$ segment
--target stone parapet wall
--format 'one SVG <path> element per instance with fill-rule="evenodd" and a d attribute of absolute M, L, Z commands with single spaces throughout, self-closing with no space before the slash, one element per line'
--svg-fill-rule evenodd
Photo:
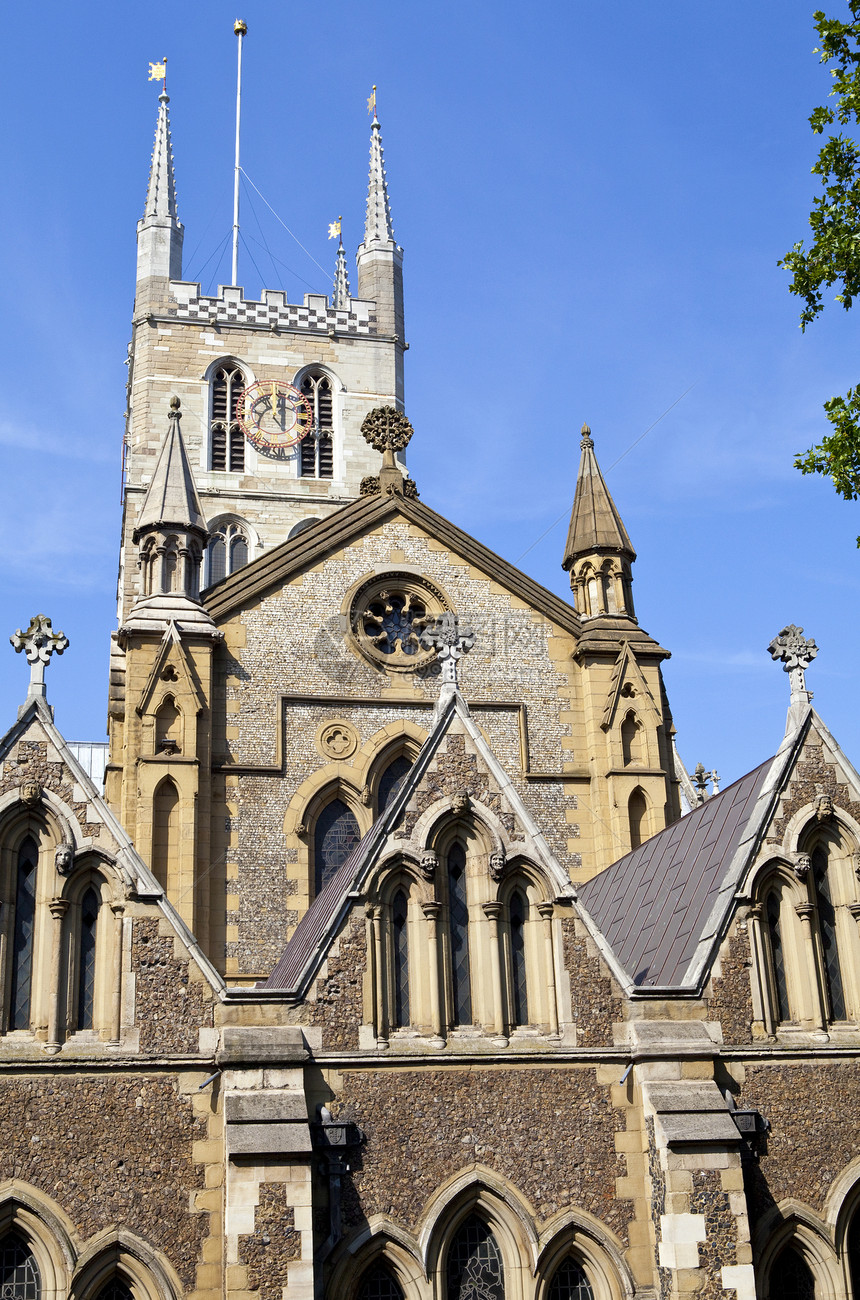
<path fill-rule="evenodd" d="M 307 301 L 301 305 L 287 303 L 285 291 L 264 290 L 261 301 L 245 300 L 242 287 L 223 286 L 219 296 L 206 296 L 201 293 L 199 284 L 181 281 L 171 281 L 170 292 L 175 304 L 170 307 L 170 314 L 178 319 L 202 323 L 239 324 L 269 328 L 332 331 L 357 334 L 377 334 L 376 303 L 351 297 L 346 308 L 333 308 L 324 295 L 306 295 Z"/>

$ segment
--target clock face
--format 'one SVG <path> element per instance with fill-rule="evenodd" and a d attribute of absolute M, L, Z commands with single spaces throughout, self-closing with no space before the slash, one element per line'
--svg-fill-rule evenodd
<path fill-rule="evenodd" d="M 262 454 L 275 459 L 286 459 L 294 447 L 311 432 L 314 417 L 311 403 L 299 390 L 285 381 L 275 380 L 261 380 L 250 386 L 245 392 L 244 411 L 240 421 L 247 440 Z"/>

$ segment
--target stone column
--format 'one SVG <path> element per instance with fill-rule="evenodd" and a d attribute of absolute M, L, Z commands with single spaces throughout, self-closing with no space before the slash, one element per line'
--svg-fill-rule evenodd
<path fill-rule="evenodd" d="M 556 988 L 553 935 L 553 920 L 554 908 L 551 902 L 538 903 L 537 909 L 542 921 L 544 940 L 549 1022 L 549 1036 L 553 1038 L 559 1038 L 559 1024 Z"/>
<path fill-rule="evenodd" d="M 821 979 L 821 973 L 812 925 L 815 909 L 812 903 L 807 902 L 795 905 L 795 911 L 801 921 L 804 939 L 804 944 L 813 995 L 812 1019 L 818 1029 L 824 1031 L 826 1027 L 826 1009 Z"/>
<path fill-rule="evenodd" d="M 442 1023 L 440 996 L 440 960 L 438 934 L 438 918 L 441 905 L 436 900 L 421 903 L 422 910 L 427 921 L 428 931 L 428 949 L 430 960 L 430 993 L 432 1037 L 430 1041 L 433 1046 L 445 1046 Z"/>
<path fill-rule="evenodd" d="M 124 903 L 111 903 L 111 909 L 114 919 L 113 950 L 113 981 L 110 1044 L 119 1045 L 121 1037 L 122 989 L 123 937 Z"/>
<path fill-rule="evenodd" d="M 388 1021 L 385 991 L 385 965 L 383 958 L 382 909 L 377 906 L 372 909 L 371 919 L 373 938 L 374 962 L 374 990 L 376 1005 L 376 1020 L 377 1048 L 388 1048 Z"/>
<path fill-rule="evenodd" d="M 63 920 L 69 909 L 69 901 L 59 898 L 52 898 L 48 906 L 53 919 L 52 932 L 49 1001 L 48 1037 L 44 1050 L 51 1055 L 59 1052 L 62 1044 L 60 1038 L 60 1013 L 61 1007 L 60 984 L 63 931 Z"/>
<path fill-rule="evenodd" d="M 505 1032 L 501 961 L 499 944 L 498 921 L 503 906 L 498 900 L 483 903 L 483 910 L 488 919 L 489 925 L 493 1011 L 493 1029 L 496 1045 L 506 1046 L 508 1042 Z"/>

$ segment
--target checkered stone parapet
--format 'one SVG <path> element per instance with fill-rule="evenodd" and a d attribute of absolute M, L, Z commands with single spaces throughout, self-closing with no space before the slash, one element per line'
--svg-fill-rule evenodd
<path fill-rule="evenodd" d="M 378 333 L 374 302 L 350 298 L 344 308 L 331 307 L 324 295 L 308 295 L 305 304 L 289 304 L 284 291 L 264 290 L 261 301 L 245 301 L 242 288 L 225 286 L 220 297 L 202 296 L 199 284 L 172 280 L 170 288 L 175 305 L 170 313 L 180 320 L 217 324 L 233 324 L 271 329 L 317 330 L 327 334 L 332 332 L 368 336 Z"/>

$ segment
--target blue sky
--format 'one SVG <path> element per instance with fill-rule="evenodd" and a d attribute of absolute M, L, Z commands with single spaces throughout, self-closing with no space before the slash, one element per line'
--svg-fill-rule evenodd
<path fill-rule="evenodd" d="M 58 723 L 70 739 L 102 739 L 105 725 L 109 634 L 114 625 L 125 355 L 132 307 L 136 221 L 142 212 L 158 91 L 146 65 L 166 53 L 186 273 L 210 288 L 230 275 L 216 251 L 230 229 L 236 14 L 247 19 L 242 161 L 251 180 L 321 265 L 334 268 L 326 224 L 341 212 L 350 256 L 361 236 L 369 133 L 364 99 L 377 82 L 396 235 L 404 247 L 408 339 L 406 409 L 416 429 L 409 460 L 423 499 L 562 596 L 570 592 L 560 565 L 584 419 L 638 554 L 634 594 L 641 624 L 674 654 L 664 669 L 682 755 L 734 779 L 774 751 L 782 735 L 789 682 L 765 649 L 785 622 L 801 623 L 821 647 L 808 679 L 821 713 L 848 752 L 860 759 L 860 721 L 854 688 L 860 582 L 860 508 L 793 470 L 792 459 L 823 432 L 822 401 L 859 381 L 858 317 L 833 306 L 804 336 L 778 259 L 806 230 L 817 142 L 805 119 L 827 93 L 807 0 L 725 0 L 707 7 L 680 0 L 549 0 L 526 7 L 506 0 L 395 4 L 251 0 L 240 11 L 219 1 L 76 7 L 49 0 L 18 11 L 5 69 L 0 418 L 0 627 L 3 639 L 36 612 L 48 613 L 72 643 L 47 676 Z M 328 280 L 249 190 L 239 275 L 249 297 L 265 287 L 326 291 Z M 26 667 L 9 646 L 0 694 L 7 724 L 26 691 Z"/>

